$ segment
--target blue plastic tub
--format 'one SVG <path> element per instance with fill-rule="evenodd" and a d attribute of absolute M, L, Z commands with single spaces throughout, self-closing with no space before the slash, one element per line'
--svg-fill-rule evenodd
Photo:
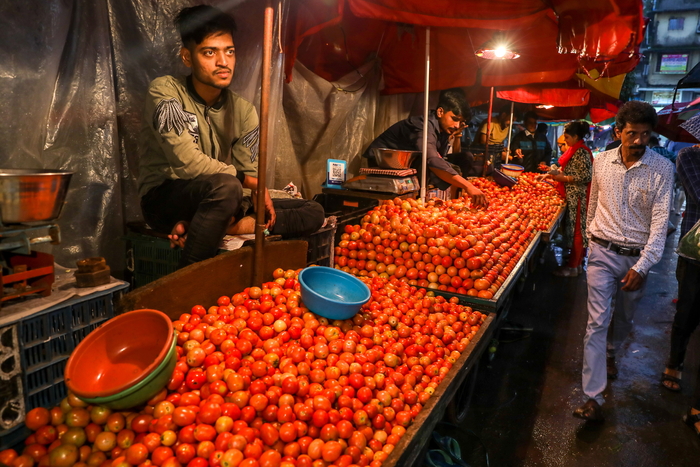
<path fill-rule="evenodd" d="M 315 313 L 328 319 L 339 320 L 352 318 L 370 298 L 370 289 L 361 281 L 352 275 L 333 268 L 332 267 L 309 267 L 302 270 L 298 277 L 301 287 L 301 295 L 302 301 L 307 308 Z"/>

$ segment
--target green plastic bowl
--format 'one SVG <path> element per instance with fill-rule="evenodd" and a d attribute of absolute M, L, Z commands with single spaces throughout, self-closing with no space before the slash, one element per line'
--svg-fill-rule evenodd
<path fill-rule="evenodd" d="M 176 348 L 177 340 L 173 339 L 167 355 L 158 367 L 144 379 L 130 388 L 110 396 L 95 398 L 81 398 L 84 402 L 108 407 L 114 410 L 122 410 L 136 407 L 143 404 L 160 392 L 168 383 L 171 378 L 177 362 L 177 355 Z"/>
<path fill-rule="evenodd" d="M 67 362 L 64 373 L 65 383 L 69 390 L 79 398 L 89 403 L 105 405 L 114 409 L 121 409 L 134 407 L 146 401 L 161 390 L 168 382 L 172 375 L 176 361 L 176 339 L 172 322 L 168 316 L 157 310 L 143 309 L 125 313 L 109 320 L 90 333 L 76 346 Z"/>

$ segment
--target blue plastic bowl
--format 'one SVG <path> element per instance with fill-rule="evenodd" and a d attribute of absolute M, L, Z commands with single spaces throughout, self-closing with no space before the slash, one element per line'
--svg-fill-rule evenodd
<path fill-rule="evenodd" d="M 301 287 L 301 299 L 305 306 L 313 312 L 328 319 L 339 320 L 352 318 L 360 310 L 361 306 L 369 300 L 371 295 L 368 287 L 356 277 L 343 271 L 328 267 L 317 266 L 303 269 L 298 276 Z"/>

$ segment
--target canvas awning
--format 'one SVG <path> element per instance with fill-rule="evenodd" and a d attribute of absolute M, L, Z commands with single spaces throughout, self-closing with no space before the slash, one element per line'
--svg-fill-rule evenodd
<path fill-rule="evenodd" d="M 485 0 L 324 0 L 299 0 L 291 4 L 289 27 L 286 36 L 286 78 L 291 80 L 291 69 L 297 57 L 315 73 L 331 81 L 358 67 L 374 56 L 380 57 L 384 81 L 384 94 L 419 92 L 423 90 L 424 27 L 431 26 L 431 59 L 434 76 L 431 80 L 431 90 L 479 85 L 505 87 L 568 82 L 578 73 L 597 73 L 607 78 L 631 71 L 639 61 L 638 47 L 643 37 L 644 21 L 641 1 L 590 0 L 585 3 L 573 0 L 553 0 L 549 8 L 539 0 L 504 0 L 497 3 Z M 490 61 L 477 58 L 473 52 L 497 33 L 522 55 L 519 59 L 508 61 Z"/>

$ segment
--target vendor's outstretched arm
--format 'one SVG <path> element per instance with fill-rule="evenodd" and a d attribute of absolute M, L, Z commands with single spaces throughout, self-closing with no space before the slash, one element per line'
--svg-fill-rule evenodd
<path fill-rule="evenodd" d="M 449 183 L 453 186 L 463 188 L 470 197 L 474 205 L 487 207 L 488 203 L 486 197 L 482 192 L 460 175 L 453 175 L 446 171 L 431 167 L 429 169 L 441 179 Z"/>
<path fill-rule="evenodd" d="M 276 220 L 276 213 L 268 190 L 265 187 L 265 197 L 266 223 L 266 227 L 269 231 L 274 225 Z M 252 198 L 254 205 L 257 201 L 258 179 L 249 175 L 245 175 L 242 185 L 245 188 L 252 189 Z"/>

